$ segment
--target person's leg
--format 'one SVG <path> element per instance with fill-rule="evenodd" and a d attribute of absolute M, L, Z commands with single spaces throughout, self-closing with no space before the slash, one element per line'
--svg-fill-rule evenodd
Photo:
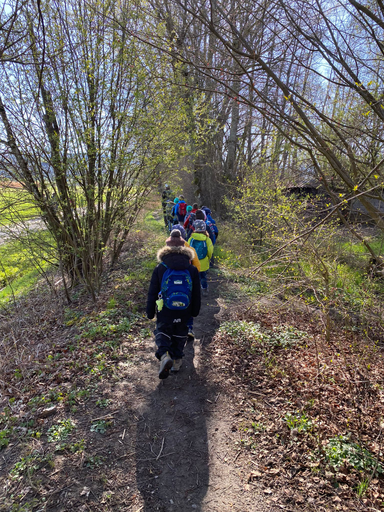
<path fill-rule="evenodd" d="M 187 340 L 188 330 L 188 325 L 184 320 L 182 323 L 173 323 L 172 347 L 173 369 L 174 371 L 178 371 L 180 369 L 182 361 L 182 357 L 184 356 L 184 348 Z"/>
<path fill-rule="evenodd" d="M 173 328 L 172 324 L 161 322 L 157 322 L 156 327 L 154 331 L 155 337 L 155 342 L 157 346 L 157 350 L 156 351 L 155 356 L 160 360 L 163 354 L 171 351 L 172 343 L 172 336 Z"/>
<path fill-rule="evenodd" d="M 172 347 L 172 335 L 173 329 L 172 324 L 168 324 L 163 322 L 157 322 L 156 327 L 154 331 L 157 348 L 155 355 L 160 361 L 159 376 L 160 379 L 164 379 L 168 377 L 171 369 L 173 365 L 173 360 L 170 354 Z"/>
<path fill-rule="evenodd" d="M 203 290 L 208 288 L 207 273 L 209 271 L 201 271 L 199 275 L 200 275 L 201 286 Z"/>
<path fill-rule="evenodd" d="M 193 341 L 195 337 L 193 330 L 193 317 L 190 317 L 190 318 L 187 323 L 188 331 L 188 341 Z"/>
<path fill-rule="evenodd" d="M 200 277 L 201 286 L 202 290 L 202 294 L 203 296 L 207 296 L 208 292 L 208 288 L 207 273 L 209 271 L 203 271 L 199 273 Z"/>

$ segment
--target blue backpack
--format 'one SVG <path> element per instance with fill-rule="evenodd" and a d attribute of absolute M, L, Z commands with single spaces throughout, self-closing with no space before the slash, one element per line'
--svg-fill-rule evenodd
<path fill-rule="evenodd" d="M 168 268 L 164 263 L 162 263 L 166 268 L 162 278 L 160 295 L 164 302 L 164 306 L 172 310 L 186 310 L 190 304 L 192 293 L 192 279 L 188 270 L 177 270 Z"/>
<path fill-rule="evenodd" d="M 215 235 L 219 234 L 218 233 L 218 229 L 215 221 L 211 216 L 212 215 L 207 214 L 207 221 L 208 219 L 213 228 Z"/>
<path fill-rule="evenodd" d="M 190 246 L 194 248 L 197 254 L 199 260 L 203 260 L 207 256 L 208 252 L 206 240 L 197 240 L 193 238 L 191 238 L 190 242 Z"/>
<path fill-rule="evenodd" d="M 214 224 L 212 224 L 207 218 L 206 223 L 206 225 L 209 236 L 213 244 L 217 243 L 216 242 L 216 234 L 214 228 Z"/>

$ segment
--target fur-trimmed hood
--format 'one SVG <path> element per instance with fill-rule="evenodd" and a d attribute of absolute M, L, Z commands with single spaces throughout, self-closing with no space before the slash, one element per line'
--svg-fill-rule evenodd
<path fill-rule="evenodd" d="M 164 262 L 164 259 L 168 259 L 169 256 L 173 259 L 176 255 L 181 255 L 188 258 L 188 261 L 192 261 L 194 257 L 194 253 L 192 249 L 184 246 L 178 247 L 173 247 L 165 246 L 160 249 L 157 254 L 157 260 L 159 263 Z"/>

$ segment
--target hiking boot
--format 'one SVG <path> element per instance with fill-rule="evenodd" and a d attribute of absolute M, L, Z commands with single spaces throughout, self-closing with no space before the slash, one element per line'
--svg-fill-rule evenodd
<path fill-rule="evenodd" d="M 172 372 L 178 372 L 180 369 L 182 365 L 182 359 L 175 359 L 173 362 Z"/>
<path fill-rule="evenodd" d="M 208 295 L 208 289 L 206 288 L 202 288 L 202 295 L 205 297 L 209 296 Z"/>
<path fill-rule="evenodd" d="M 171 369 L 173 365 L 173 361 L 169 355 L 167 351 L 166 353 L 161 356 L 160 364 L 159 377 L 161 379 L 166 379 L 169 375 L 170 369 Z"/>
<path fill-rule="evenodd" d="M 191 327 L 188 332 L 188 336 L 187 341 L 194 341 L 195 337 L 194 333 Z"/>

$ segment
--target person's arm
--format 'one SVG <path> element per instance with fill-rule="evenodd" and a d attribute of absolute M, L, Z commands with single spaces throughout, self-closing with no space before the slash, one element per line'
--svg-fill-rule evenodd
<path fill-rule="evenodd" d="M 214 248 L 213 249 L 213 244 L 210 238 L 208 236 L 207 239 L 207 251 L 208 259 L 212 259 L 210 258 L 212 257 Z"/>
<path fill-rule="evenodd" d="M 148 292 L 147 299 L 146 314 L 149 319 L 153 319 L 155 315 L 156 311 L 156 300 L 158 299 L 158 295 L 160 291 L 161 284 L 159 280 L 159 276 L 158 265 L 153 271 Z"/>
<path fill-rule="evenodd" d="M 191 299 L 192 311 L 192 316 L 195 317 L 199 315 L 201 304 L 201 289 L 200 291 L 201 286 L 200 282 L 199 273 L 196 268 L 192 266 L 192 270 L 190 271 L 192 279 L 192 295 Z"/>
<path fill-rule="evenodd" d="M 216 241 L 216 239 L 212 224 L 209 224 L 207 227 L 210 239 L 214 245 Z"/>

